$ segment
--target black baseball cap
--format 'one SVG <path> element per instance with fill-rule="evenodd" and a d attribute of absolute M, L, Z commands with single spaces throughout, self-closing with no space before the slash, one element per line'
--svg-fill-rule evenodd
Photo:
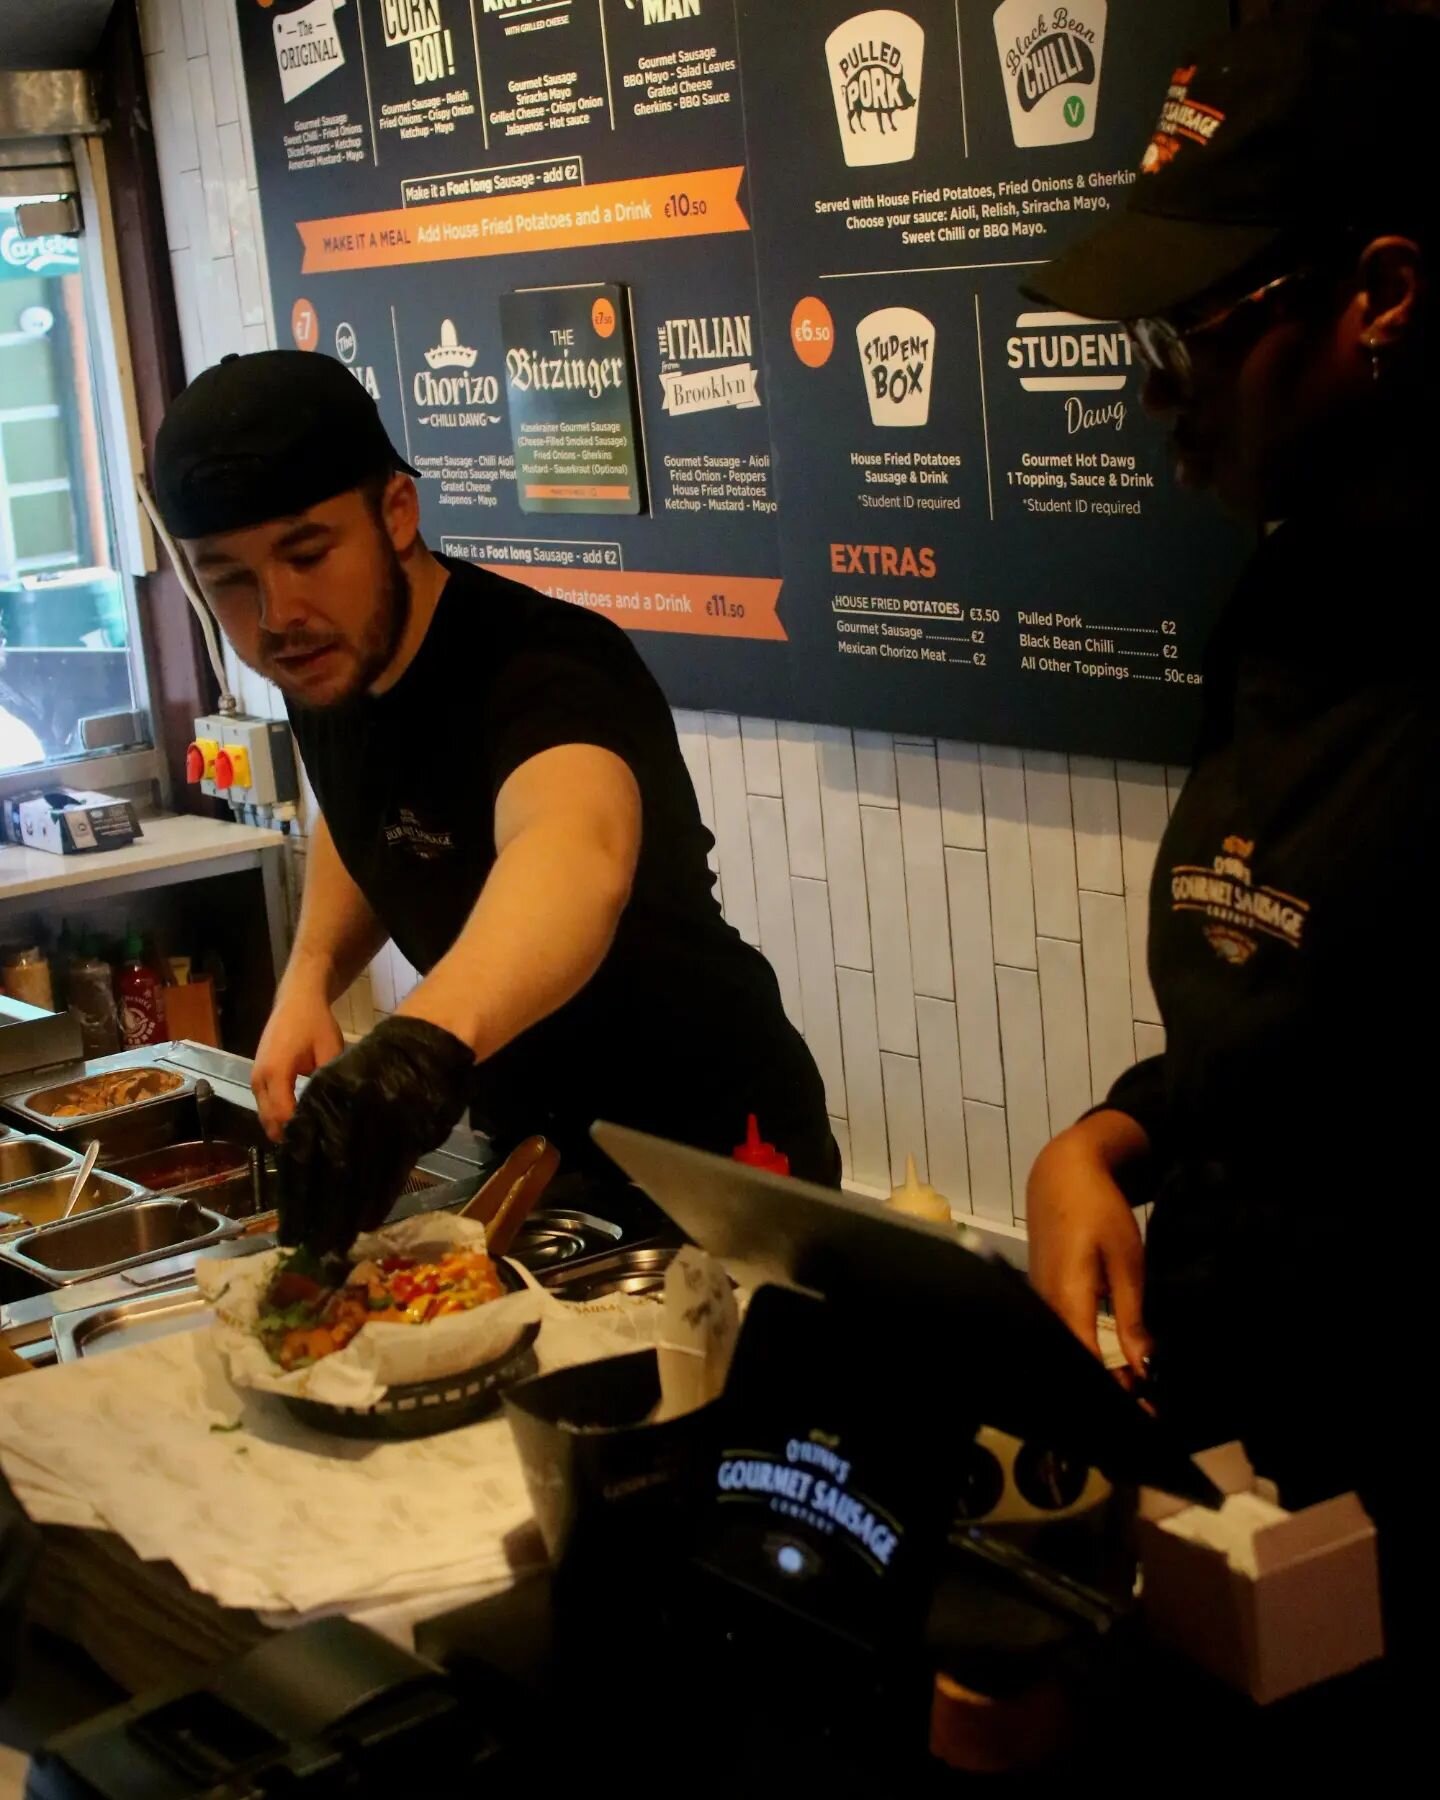
<path fill-rule="evenodd" d="M 1176 67 L 1124 211 L 1024 282 L 1027 296 L 1086 317 L 1122 320 L 1175 312 L 1258 271 L 1263 281 L 1355 230 L 1429 232 L 1434 213 L 1434 90 L 1440 75 L 1440 19 L 1384 13 L 1375 6 L 1343 8 L 1318 21 L 1264 24 L 1230 33 Z"/>
<path fill-rule="evenodd" d="M 240 529 L 299 513 L 379 476 L 398 471 L 419 475 L 393 447 L 373 398 L 342 363 L 319 352 L 278 350 L 229 356 L 197 377 L 172 404 L 158 432 L 154 458 L 154 487 L 161 518 L 174 537 L 190 539 Z"/>

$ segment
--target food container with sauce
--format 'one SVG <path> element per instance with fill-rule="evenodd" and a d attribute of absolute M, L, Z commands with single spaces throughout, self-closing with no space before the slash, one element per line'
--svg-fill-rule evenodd
<path fill-rule="evenodd" d="M 36 945 L 6 951 L 4 956 L 3 975 L 5 988 L 12 997 L 46 1011 L 55 1011 L 52 975 L 48 959 Z"/>
<path fill-rule="evenodd" d="M 174 1099 L 193 1090 L 193 1079 L 179 1071 L 148 1063 L 136 1063 L 90 1074 L 6 1098 L 6 1109 L 48 1132 L 70 1132 L 160 1101 Z"/>

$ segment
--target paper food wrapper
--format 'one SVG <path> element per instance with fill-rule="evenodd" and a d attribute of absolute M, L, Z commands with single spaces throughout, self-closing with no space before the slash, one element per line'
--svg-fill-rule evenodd
<path fill-rule="evenodd" d="M 688 1246 L 679 1252 L 667 1271 L 663 1300 L 663 1320 L 657 1346 L 662 1397 L 653 1422 L 678 1418 L 711 1402 L 722 1392 L 738 1337 L 739 1313 L 734 1290 L 722 1264 L 700 1249 Z"/>
<path fill-rule="evenodd" d="M 425 1325 L 367 1323 L 344 1349 L 304 1369 L 286 1374 L 273 1360 L 254 1331 L 262 1300 L 284 1251 L 278 1250 L 244 1259 L 199 1262 L 196 1281 L 216 1313 L 215 1341 L 234 1386 L 363 1410 L 378 1404 L 389 1388 L 457 1376 L 504 1355 L 541 1316 L 544 1296 L 532 1286 L 464 1313 L 448 1315 Z M 485 1250 L 485 1229 L 476 1222 L 442 1213 L 416 1216 L 357 1239 L 350 1253 L 352 1263 L 397 1255 L 429 1261 L 454 1248 Z"/>

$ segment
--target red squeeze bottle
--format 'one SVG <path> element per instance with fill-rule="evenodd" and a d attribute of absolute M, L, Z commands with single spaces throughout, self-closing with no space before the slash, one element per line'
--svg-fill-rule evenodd
<path fill-rule="evenodd" d="M 747 1137 L 743 1144 L 736 1146 L 732 1154 L 735 1161 L 746 1166 L 785 1176 L 790 1175 L 790 1165 L 788 1156 L 761 1138 L 757 1116 L 750 1113 L 747 1122 Z"/>
<path fill-rule="evenodd" d="M 142 1047 L 162 1041 L 163 1037 L 159 978 L 144 963 L 142 941 L 138 933 L 131 932 L 127 939 L 125 964 L 117 982 L 122 1040 L 126 1049 Z"/>

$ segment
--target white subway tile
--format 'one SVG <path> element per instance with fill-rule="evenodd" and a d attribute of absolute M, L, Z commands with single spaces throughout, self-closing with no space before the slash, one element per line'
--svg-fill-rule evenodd
<path fill-rule="evenodd" d="M 870 970 L 872 963 L 871 935 L 854 755 L 849 731 L 841 727 L 816 727 L 816 745 L 836 962 L 843 967 Z"/>
<path fill-rule="evenodd" d="M 775 725 L 771 721 L 741 716 L 740 724 L 747 791 L 751 794 L 776 798 L 783 796 Z"/>
<path fill-rule="evenodd" d="M 792 874 L 824 881 L 827 875 L 815 732 L 810 725 L 782 723 L 777 726 L 777 746 L 786 815 Z"/>
<path fill-rule="evenodd" d="M 953 999 L 954 983 L 936 760 L 933 748 L 897 741 L 895 752 L 914 992 L 943 999 Z"/>
<path fill-rule="evenodd" d="M 365 972 L 360 975 L 349 991 L 349 997 L 353 1032 L 363 1036 L 373 1029 L 376 1022 L 376 1011 L 369 973 Z"/>
<path fill-rule="evenodd" d="M 1070 768 L 1078 884 L 1080 889 L 1120 895 L 1124 890 L 1118 797 L 1113 763 L 1086 757 L 1070 757 Z"/>
<path fill-rule="evenodd" d="M 1005 1109 L 967 1099 L 964 1109 L 969 1153 L 971 1210 L 975 1216 L 1011 1223 L 1013 1219 L 1010 1161 Z"/>
<path fill-rule="evenodd" d="M 251 114 L 244 77 L 243 56 L 240 41 L 237 7 L 228 4 L 226 8 L 230 33 L 232 65 L 236 73 L 239 103 L 238 116 L 241 125 L 249 183 L 252 190 L 258 188 L 258 176 L 255 158 Z"/>
<path fill-rule="evenodd" d="M 760 946 L 775 972 L 786 1013 L 798 1031 L 805 1030 L 784 812 L 781 800 L 753 794 L 748 799 L 750 834 L 754 866 Z"/>
<path fill-rule="evenodd" d="M 872 932 L 872 948 L 880 1048 L 909 1055 L 918 1055 L 914 1011 L 914 991 L 899 814 L 896 810 L 866 805 L 860 809 Z"/>
<path fill-rule="evenodd" d="M 173 199 L 179 228 L 185 244 L 191 249 L 197 262 L 210 259 L 209 226 L 203 183 L 199 169 L 175 172 L 166 205 Z"/>
<path fill-rule="evenodd" d="M 1025 784 L 1037 935 L 1066 939 L 1078 943 L 1080 932 L 1074 837 L 1068 761 L 1064 754 L 1026 751 L 1024 755 Z"/>
<path fill-rule="evenodd" d="M 825 883 L 795 876 L 791 885 L 801 993 L 806 1039 L 824 1083 L 830 1113 L 844 1118 L 848 1113 L 828 891 Z"/>
<path fill-rule="evenodd" d="M 890 1154 L 890 1176 L 892 1187 L 905 1181 L 907 1157 L 913 1157 L 921 1181 L 928 1180 L 925 1119 L 919 1058 L 882 1052 L 881 1060 Z"/>
<path fill-rule="evenodd" d="M 726 918 L 744 939 L 754 945 L 760 939 L 741 741 L 736 716 L 711 712 L 705 715 L 715 813 L 715 834 L 721 862 Z"/>
<path fill-rule="evenodd" d="M 837 977 L 854 1179 L 866 1185 L 883 1188 L 888 1184 L 889 1158 L 881 1065 L 876 1020 L 874 982 L 870 973 L 840 967 Z"/>
<path fill-rule="evenodd" d="M 974 744 L 942 740 L 937 745 L 937 753 L 943 840 L 947 847 L 981 850 L 986 848 L 984 814 L 978 747 Z"/>
<path fill-rule="evenodd" d="M 1004 1093 L 990 919 L 990 896 L 985 854 L 979 852 L 950 849 L 946 854 L 958 1028 L 963 1088 L 966 1096 L 1003 1105 Z"/>
<path fill-rule="evenodd" d="M 180 15 L 180 0 L 138 0 L 138 12 L 141 47 L 146 56 L 168 49 L 172 41 L 179 55 L 184 55 L 184 35 Z"/>
<path fill-rule="evenodd" d="M 1080 898 L 1092 1083 L 1095 1099 L 1103 1099 L 1112 1084 L 1134 1061 L 1134 1020 L 1130 1000 L 1129 957 L 1125 904 L 1120 896 L 1082 891 Z"/>
<path fill-rule="evenodd" d="M 970 1212 L 970 1185 L 955 1006 L 949 1002 L 920 996 L 916 1006 L 930 1184 L 950 1201 L 954 1211 Z"/>
<path fill-rule="evenodd" d="M 853 733 L 858 794 L 861 804 L 896 807 L 898 802 L 893 740 L 889 733 L 857 730 Z"/>
<path fill-rule="evenodd" d="M 254 233 L 254 218 L 251 195 L 245 184 L 244 165 L 239 126 L 232 122 L 219 126 L 218 131 L 225 174 L 225 192 L 233 245 L 243 325 L 265 327 L 266 306 Z"/>
<path fill-rule="evenodd" d="M 1125 898 L 1131 983 L 1132 1011 L 1134 1020 L 1160 1024 L 1160 1012 L 1149 976 L 1148 961 L 1149 902 L 1146 893 L 1129 892 Z"/>
<path fill-rule="evenodd" d="M 346 1036 L 354 1035 L 356 1031 L 353 1016 L 351 995 L 348 990 L 335 1002 L 333 1010 L 336 1022 L 342 1034 Z"/>
<path fill-rule="evenodd" d="M 1168 810 L 1172 814 L 1189 775 L 1189 770 L 1182 767 L 1169 766 L 1165 771 L 1167 792 Z"/>
<path fill-rule="evenodd" d="M 375 1010 L 382 1014 L 392 1014 L 398 1005 L 391 952 L 392 946 L 387 942 L 369 965 L 370 984 Z"/>
<path fill-rule="evenodd" d="M 1033 969 L 1036 965 L 1034 892 L 1031 866 L 1023 768 L 1019 750 L 985 745 L 981 753 L 981 774 L 984 799 L 989 878 L 991 886 L 991 914 L 995 961 L 1000 964 Z"/>
<path fill-rule="evenodd" d="M 704 713 L 676 708 L 673 714 L 680 750 L 690 776 L 701 818 L 708 831 L 714 832 L 714 807 L 708 743 Z"/>
<path fill-rule="evenodd" d="M 204 365 L 204 346 L 199 307 L 198 286 L 193 263 L 193 251 L 185 249 L 171 251 L 172 282 L 175 295 L 183 356 L 187 373 L 197 373 Z"/>
<path fill-rule="evenodd" d="M 187 62 L 182 53 L 168 49 L 146 58 L 146 74 L 156 141 L 157 159 L 162 170 L 181 171 L 199 169 L 199 154 Z"/>
<path fill-rule="evenodd" d="M 201 321 L 207 363 L 213 364 L 231 352 L 243 352 L 243 333 L 235 268 L 233 258 L 200 258 L 195 263 L 201 307 Z"/>
<path fill-rule="evenodd" d="M 1126 893 L 1147 895 L 1159 845 L 1168 821 L 1168 799 L 1164 769 L 1157 766 L 1126 762 L 1116 764 L 1121 829 L 1124 884 Z"/>
<path fill-rule="evenodd" d="M 205 28 L 205 47 L 209 55 L 217 125 L 238 120 L 240 108 L 238 65 L 232 37 L 231 18 L 236 10 L 233 0 L 203 0 Z M 198 10 L 191 0 L 191 10 Z"/>
<path fill-rule="evenodd" d="M 1015 1219 L 1025 1218 L 1025 1191 L 1031 1166 L 1051 1136 L 1038 976 L 1034 971 L 999 967 L 996 976 L 1004 1061 L 1007 1118 Z"/>
<path fill-rule="evenodd" d="M 210 83 L 208 57 L 193 57 L 187 65 L 195 123 L 210 250 L 213 257 L 229 257 L 233 250 L 225 173 Z"/>
<path fill-rule="evenodd" d="M 244 352 L 248 354 L 267 350 L 273 347 L 273 341 L 266 325 L 245 325 L 243 332 L 243 342 Z"/>
<path fill-rule="evenodd" d="M 1163 1026 L 1146 1022 L 1137 1022 L 1135 1029 L 1135 1049 L 1137 1061 L 1163 1055 L 1166 1044 L 1166 1034 Z"/>
<path fill-rule="evenodd" d="M 419 984 L 422 978 L 417 968 L 406 958 L 397 945 L 392 942 L 390 949 L 392 967 L 397 1005 L 402 1004 Z"/>
<path fill-rule="evenodd" d="M 848 1120 L 832 1116 L 830 1120 L 831 1129 L 840 1152 L 842 1175 L 842 1182 L 849 1183 L 853 1178 L 853 1168 Z"/>
<path fill-rule="evenodd" d="M 252 229 L 251 236 L 257 260 L 263 307 L 263 321 L 269 347 L 277 347 L 278 341 L 274 324 L 273 303 L 261 207 L 258 193 L 252 185 L 250 191 Z"/>
<path fill-rule="evenodd" d="M 187 57 L 196 58 L 205 54 L 207 48 L 206 35 L 205 8 L 196 0 L 182 0 L 181 9 L 184 47 Z"/>
<path fill-rule="evenodd" d="M 1092 1106 L 1088 1030 L 1081 946 L 1070 941 L 1040 937 L 1037 943 L 1044 1040 L 1047 1093 L 1052 1132 L 1060 1131 L 1080 1118 Z"/>

